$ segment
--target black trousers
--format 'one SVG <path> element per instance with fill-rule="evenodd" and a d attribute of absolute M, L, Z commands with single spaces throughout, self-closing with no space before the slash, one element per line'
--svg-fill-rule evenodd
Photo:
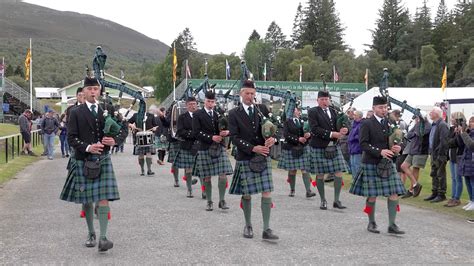
<path fill-rule="evenodd" d="M 447 188 L 446 171 L 446 161 L 442 162 L 437 161 L 432 159 L 431 164 L 431 171 L 430 175 L 432 178 L 432 190 L 433 194 L 441 195 L 445 195 L 446 193 Z"/>

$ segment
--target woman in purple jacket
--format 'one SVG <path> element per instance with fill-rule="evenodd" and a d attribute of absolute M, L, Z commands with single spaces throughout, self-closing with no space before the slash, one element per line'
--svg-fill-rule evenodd
<path fill-rule="evenodd" d="M 459 163 L 458 161 L 458 167 L 459 175 L 464 176 L 467 190 L 469 195 L 470 202 L 462 208 L 466 210 L 466 211 L 470 211 L 474 210 L 474 117 L 471 117 L 469 121 L 469 125 L 467 130 L 465 132 L 460 125 L 456 130 L 458 134 L 458 147 L 464 150 Z M 474 220 L 471 219 L 467 221 L 474 224 Z"/>
<path fill-rule="evenodd" d="M 351 172 L 353 179 L 354 179 L 358 172 L 360 167 L 362 152 L 359 142 L 359 131 L 363 116 L 363 113 L 360 111 L 354 111 L 354 120 L 348 138 L 348 143 L 350 158 L 350 162 Z"/>

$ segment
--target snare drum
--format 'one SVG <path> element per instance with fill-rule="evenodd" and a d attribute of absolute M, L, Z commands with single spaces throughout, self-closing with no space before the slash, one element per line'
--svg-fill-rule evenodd
<path fill-rule="evenodd" d="M 136 135 L 136 141 L 135 145 L 140 146 L 149 146 L 154 144 L 154 133 L 152 132 L 146 131 L 142 132 L 137 132 Z"/>

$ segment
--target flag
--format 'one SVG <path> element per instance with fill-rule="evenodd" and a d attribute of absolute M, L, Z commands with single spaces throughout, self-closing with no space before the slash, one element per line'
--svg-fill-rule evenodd
<path fill-rule="evenodd" d="M 173 50 L 173 74 L 172 72 L 173 78 L 173 82 L 176 82 L 177 78 L 176 76 L 177 71 L 177 67 L 178 63 L 177 62 L 176 49 L 174 45 Z"/>
<path fill-rule="evenodd" d="M 265 62 L 263 72 L 264 81 L 268 80 L 266 79 L 267 75 L 266 64 Z"/>
<path fill-rule="evenodd" d="M 365 83 L 366 89 L 367 91 L 368 88 L 368 70 L 367 68 L 364 76 Z"/>
<path fill-rule="evenodd" d="M 186 67 L 185 65 L 186 71 L 186 78 L 192 78 L 191 73 L 191 71 L 188 64 L 188 60 L 186 60 Z"/>
<path fill-rule="evenodd" d="M 441 84 L 442 91 L 444 92 L 447 86 L 447 66 L 445 66 L 442 77 Z"/>
<path fill-rule="evenodd" d="M 302 65 L 300 65 L 299 76 L 299 82 L 302 82 L 302 76 L 303 72 Z"/>
<path fill-rule="evenodd" d="M 226 80 L 230 80 L 231 76 L 230 66 L 227 59 L 226 60 Z"/>
<path fill-rule="evenodd" d="M 339 76 L 338 74 L 335 66 L 333 66 L 333 79 L 334 83 L 339 81 Z"/>
<path fill-rule="evenodd" d="M 25 61 L 25 80 L 29 80 L 30 78 L 30 72 L 31 56 L 31 51 L 32 50 L 28 49 Z"/>

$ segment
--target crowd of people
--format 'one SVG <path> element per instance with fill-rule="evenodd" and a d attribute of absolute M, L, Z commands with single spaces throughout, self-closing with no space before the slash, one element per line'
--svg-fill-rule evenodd
<path fill-rule="evenodd" d="M 381 196 L 387 198 L 389 234 L 405 234 L 395 222 L 399 209 L 399 198 L 418 197 L 422 191 L 421 172 L 430 161 L 431 194 L 423 200 L 435 203 L 447 201 L 446 169 L 448 161 L 452 178 L 451 198 L 443 206 L 455 207 L 460 205 L 464 185 L 469 195 L 469 201 L 462 207 L 467 211 L 474 211 L 474 116 L 467 121 L 463 114 L 458 112 L 451 114 L 449 127 L 443 118 L 443 110 L 438 107 L 432 109 L 428 116 L 419 114 L 406 124 L 399 110 L 390 110 L 386 97 L 374 96 L 372 109 L 365 114 L 352 106 L 346 113 L 348 120 L 341 125 L 339 121 L 340 113 L 333 107 L 328 91 L 318 91 L 317 106 L 309 109 L 304 119 L 301 107 L 296 107 L 292 117 L 283 122 L 282 135 L 277 138 L 269 119 L 269 111 L 265 105 L 254 103 L 256 90 L 253 81 L 245 81 L 240 92 L 241 104 L 224 116 L 216 111 L 216 94 L 207 90 L 201 109 L 196 98 L 187 97 L 184 109 L 172 124 L 170 112 L 152 105 L 145 115 L 143 124 L 136 113 L 126 122 L 121 115 L 110 110 L 121 131 L 109 136 L 103 131 L 108 107 L 98 102 L 100 84 L 93 78 L 85 78 L 84 87 L 77 91 L 78 102 L 58 118 L 52 111 L 47 113 L 40 123 L 45 145 L 45 155 L 52 159 L 55 135 L 59 135 L 63 157 L 69 157 L 68 174 L 60 199 L 82 204 L 89 232 L 85 245 L 92 248 L 97 245 L 93 222 L 94 211 L 98 218 L 100 226 L 99 251 L 103 252 L 113 247 L 113 243 L 106 236 L 110 211 L 109 202 L 120 198 L 110 155 L 123 150 L 124 139 L 131 130 L 135 144 L 133 154 L 137 155 L 140 175 L 153 175 L 153 156 L 157 154 L 156 163 L 164 165 L 167 152 L 175 187 L 179 187 L 179 170 L 184 171 L 188 199 L 194 197 L 192 186 L 200 182 L 203 199 L 207 200 L 205 211 L 214 211 L 212 177 L 217 177 L 218 207 L 225 211 L 229 209 L 225 199 L 226 193 L 240 196 L 245 225 L 242 236 L 246 238 L 254 238 L 251 214 L 253 196 L 260 194 L 263 225 L 262 239 L 272 241 L 280 239 L 270 227 L 271 210 L 273 206 L 272 194 L 274 187 L 272 176 L 271 150 L 280 147 L 281 151 L 277 167 L 288 172 L 289 197 L 295 197 L 296 175 L 300 170 L 307 198 L 319 195 L 321 211 L 329 209 L 325 189 L 325 182 L 330 176 L 334 183 L 333 208 L 342 210 L 346 208 L 340 200 L 344 171 L 353 175 L 349 193 L 366 198 L 364 211 L 368 217 L 367 232 L 380 233 L 375 220 L 376 199 Z M 26 111 L 20 119 L 22 134 L 32 127 Z M 32 153 L 25 141 L 24 154 Z M 230 155 L 235 158 L 235 165 L 231 164 Z M 230 154 L 226 151 L 231 145 L 233 150 Z M 173 123 L 177 127 L 175 131 L 170 129 Z M 311 183 L 318 190 L 312 192 Z M 411 183 L 405 188 L 407 180 Z"/>

